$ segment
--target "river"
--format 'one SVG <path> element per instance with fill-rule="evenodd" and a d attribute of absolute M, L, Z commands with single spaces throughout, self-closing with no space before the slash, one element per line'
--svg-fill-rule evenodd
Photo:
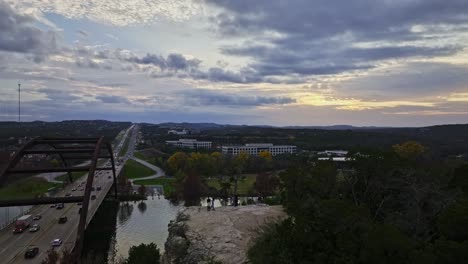
<path fill-rule="evenodd" d="M 102 204 L 87 229 L 85 235 L 85 244 L 83 253 L 83 257 L 87 263 L 107 263 L 111 264 L 116 262 L 119 258 L 128 256 L 128 251 L 131 246 L 138 245 L 142 243 L 155 243 L 162 253 L 164 250 L 164 244 L 167 238 L 168 232 L 168 223 L 175 218 L 177 213 L 181 207 L 173 205 L 167 200 L 162 197 L 159 200 L 156 195 L 154 199 L 148 196 L 148 200 L 141 202 L 122 202 L 120 203 L 107 201 Z"/>

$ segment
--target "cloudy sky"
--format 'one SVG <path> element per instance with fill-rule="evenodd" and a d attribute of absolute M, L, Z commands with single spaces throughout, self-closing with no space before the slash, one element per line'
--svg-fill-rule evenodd
<path fill-rule="evenodd" d="M 176 0 L 0 0 L 0 120 L 16 119 L 17 82 L 22 82 L 22 120 L 105 119 L 155 123 L 173 121 L 274 125 L 328 125 L 337 124 L 391 126 L 420 126 L 449 123 L 468 123 L 468 0 Z"/>

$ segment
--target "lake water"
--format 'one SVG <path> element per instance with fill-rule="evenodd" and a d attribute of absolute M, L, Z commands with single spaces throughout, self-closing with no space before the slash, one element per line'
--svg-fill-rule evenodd
<path fill-rule="evenodd" d="M 104 202 L 86 230 L 83 257 L 87 263 L 113 263 L 121 257 L 127 257 L 129 248 L 143 243 L 155 243 L 162 253 L 164 249 L 164 244 L 168 235 L 168 223 L 176 217 L 177 213 L 181 207 L 173 205 L 167 200 L 162 197 L 159 200 L 157 196 L 153 198 L 149 197 L 147 201 L 139 202 Z"/>

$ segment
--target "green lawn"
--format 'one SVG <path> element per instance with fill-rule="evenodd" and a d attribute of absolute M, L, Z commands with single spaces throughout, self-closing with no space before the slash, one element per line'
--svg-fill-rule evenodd
<path fill-rule="evenodd" d="M 132 179 L 146 177 L 150 176 L 155 174 L 156 172 L 149 168 L 131 159 L 128 159 L 123 168 L 123 172 L 126 177 L 130 179 Z"/>
<path fill-rule="evenodd" d="M 134 154 L 135 157 L 139 159 L 145 160 L 147 159 L 146 156 L 144 156 L 141 152 L 137 151 L 135 151 Z"/>
<path fill-rule="evenodd" d="M 72 176 L 73 182 L 80 178 L 86 174 L 88 173 L 82 172 L 72 172 Z M 68 174 L 64 174 L 55 178 L 55 180 L 64 182 L 68 182 Z"/>
<path fill-rule="evenodd" d="M 162 185 L 164 189 L 164 193 L 166 193 L 166 194 L 174 191 L 174 187 L 173 182 L 174 184 L 174 179 L 172 178 L 161 178 L 163 177 L 160 178 L 144 180 L 138 180 L 134 181 L 134 184 L 139 185 Z"/>
<path fill-rule="evenodd" d="M 130 136 L 132 135 L 129 135 L 125 140 L 125 141 L 121 149 L 120 148 L 119 156 L 124 156 L 127 151 L 128 151 L 128 147 L 130 142 Z"/>
<path fill-rule="evenodd" d="M 238 194 L 244 196 L 249 195 L 249 192 L 254 189 L 253 188 L 256 180 L 256 174 L 244 174 L 241 176 L 245 179 L 239 180 L 238 185 Z M 218 179 L 211 179 L 207 181 L 208 186 L 212 187 L 219 190 L 220 189 L 220 185 Z M 232 188 L 234 188 L 233 185 Z"/>
<path fill-rule="evenodd" d="M 18 199 L 33 198 L 41 195 L 47 192 L 48 189 L 54 187 L 62 185 L 58 184 L 50 183 L 44 179 L 33 177 L 23 179 L 8 185 L 0 188 L 0 199 L 4 200 L 9 199 Z"/>
<path fill-rule="evenodd" d="M 152 164 L 156 166 L 158 166 L 157 162 L 156 161 L 156 157 L 151 157 L 145 156 L 142 152 L 138 151 L 139 152 L 134 152 L 134 156 L 139 159 L 147 161 L 147 162 Z"/>

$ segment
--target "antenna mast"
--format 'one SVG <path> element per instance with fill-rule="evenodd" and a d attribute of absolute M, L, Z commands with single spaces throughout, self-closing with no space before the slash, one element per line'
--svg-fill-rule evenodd
<path fill-rule="evenodd" d="M 21 120 L 21 91 L 20 86 L 21 88 L 21 83 L 18 83 L 18 121 L 20 124 Z"/>

